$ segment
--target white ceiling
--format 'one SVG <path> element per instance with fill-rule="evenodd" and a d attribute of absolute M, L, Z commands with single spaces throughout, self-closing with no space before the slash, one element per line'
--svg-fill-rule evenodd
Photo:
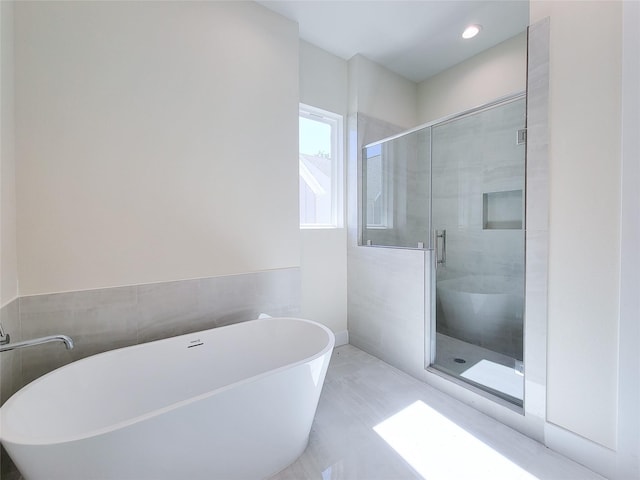
<path fill-rule="evenodd" d="M 392 1 L 349 0 L 337 1 L 267 1 L 257 2 L 298 23 L 302 39 L 346 60 L 358 53 L 415 82 L 419 82 L 525 30 L 528 24 L 529 6 L 527 0 L 477 1 L 434 0 Z M 470 40 L 462 40 L 461 35 L 464 28 L 471 23 L 482 25 L 483 29 L 478 36 Z"/>

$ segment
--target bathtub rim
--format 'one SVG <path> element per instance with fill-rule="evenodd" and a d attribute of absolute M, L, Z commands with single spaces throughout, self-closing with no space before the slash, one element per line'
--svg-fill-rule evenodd
<path fill-rule="evenodd" d="M 143 422 L 171 411 L 205 399 L 238 386 L 250 383 L 278 373 L 316 360 L 330 353 L 335 345 L 335 335 L 331 329 L 316 321 L 294 317 L 271 317 L 260 319 L 254 319 L 229 325 L 174 336 L 130 346 L 110 350 L 86 357 L 62 366 L 34 380 L 20 389 L 7 400 L 0 408 L 0 420 L 4 409 L 10 412 L 10 405 L 19 400 L 20 395 L 24 391 L 34 387 L 39 381 L 77 363 L 88 361 L 96 357 L 112 354 L 120 350 L 142 348 L 151 344 L 173 341 L 182 337 L 190 336 L 223 328 L 238 328 L 249 323 L 258 322 L 285 320 L 307 323 L 318 327 L 327 334 L 328 342 L 321 350 L 313 355 L 302 359 L 237 381 L 187 399 L 178 401 L 138 416 L 114 423 L 108 426 L 91 430 L 77 435 L 70 435 L 63 438 L 49 438 L 39 441 L 3 427 L 0 431 L 0 442 L 24 446 L 38 446 L 59 445 L 78 441 L 99 436 Z"/>

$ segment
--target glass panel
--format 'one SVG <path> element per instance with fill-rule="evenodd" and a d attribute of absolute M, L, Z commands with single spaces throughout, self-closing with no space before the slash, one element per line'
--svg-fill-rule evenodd
<path fill-rule="evenodd" d="M 342 157 L 340 139 L 342 128 L 342 120 L 339 115 L 306 105 L 300 105 L 299 126 L 299 191 L 300 223 L 301 227 L 337 227 L 341 220 L 339 215 L 341 198 L 340 190 Z"/>
<path fill-rule="evenodd" d="M 521 406 L 523 398 L 524 226 L 525 145 L 518 142 L 518 130 L 525 127 L 525 99 L 521 98 L 432 127 L 432 226 L 437 237 L 436 246 L 436 351 L 434 367 Z"/>
<path fill-rule="evenodd" d="M 430 171 L 429 159 L 430 147 L 430 128 L 425 128 L 384 142 L 364 147 L 362 158 L 362 235 L 361 244 L 367 245 L 412 248 L 429 248 Z"/>

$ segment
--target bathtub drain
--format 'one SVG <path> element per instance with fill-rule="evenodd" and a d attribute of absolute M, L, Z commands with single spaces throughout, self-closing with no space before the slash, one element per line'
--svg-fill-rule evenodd
<path fill-rule="evenodd" d="M 466 360 L 462 358 L 454 358 L 454 362 L 461 364 L 465 364 L 466 362 Z"/>

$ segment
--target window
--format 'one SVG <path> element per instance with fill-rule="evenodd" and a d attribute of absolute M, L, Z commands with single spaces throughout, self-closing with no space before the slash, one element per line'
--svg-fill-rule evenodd
<path fill-rule="evenodd" d="M 300 224 L 302 228 L 315 228 L 320 227 L 329 228 L 342 226 L 343 206 L 343 179 L 342 116 L 313 107 L 301 104 L 299 112 L 299 170 Z"/>

